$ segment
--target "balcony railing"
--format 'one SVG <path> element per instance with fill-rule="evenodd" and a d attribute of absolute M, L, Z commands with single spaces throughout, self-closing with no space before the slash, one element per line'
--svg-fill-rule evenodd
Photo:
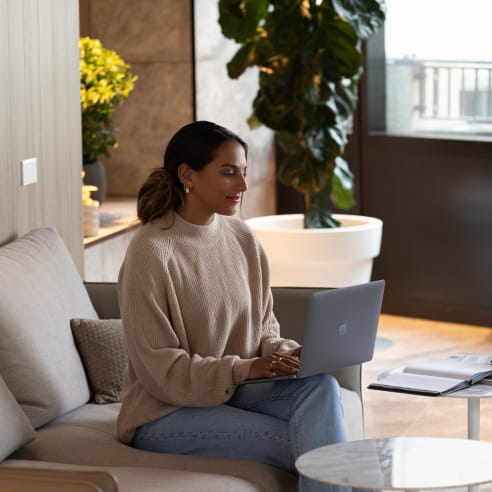
<path fill-rule="evenodd" d="M 471 124 L 492 123 L 492 63 L 455 61 L 434 61 L 410 59 L 396 60 L 387 60 L 388 75 L 393 74 L 401 80 L 413 80 L 411 89 L 412 93 L 395 97 L 411 97 L 414 117 L 424 120 L 459 120 Z"/>

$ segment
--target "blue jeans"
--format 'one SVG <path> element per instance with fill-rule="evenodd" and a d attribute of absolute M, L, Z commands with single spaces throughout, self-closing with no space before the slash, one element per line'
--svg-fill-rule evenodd
<path fill-rule="evenodd" d="M 330 375 L 320 374 L 313 377 L 255 384 L 239 385 L 228 403 L 212 407 L 183 408 L 138 428 L 133 441 L 133 447 L 150 451 L 242 459 L 266 463 L 297 474 L 294 463 L 301 454 L 318 447 L 345 440 L 340 390 L 337 381 Z M 305 492 L 340 491 L 344 488 L 324 484 L 299 476 L 299 491 Z"/>

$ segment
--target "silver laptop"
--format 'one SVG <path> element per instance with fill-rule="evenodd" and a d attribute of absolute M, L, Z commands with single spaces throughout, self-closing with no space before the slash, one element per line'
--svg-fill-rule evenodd
<path fill-rule="evenodd" d="M 383 279 L 358 285 L 316 292 L 310 296 L 305 325 L 302 350 L 299 370 L 296 375 L 280 375 L 276 377 L 247 380 L 241 384 L 247 384 L 276 381 L 282 379 L 299 378 L 332 371 L 371 360 L 373 356 L 379 318 L 385 283 Z"/>

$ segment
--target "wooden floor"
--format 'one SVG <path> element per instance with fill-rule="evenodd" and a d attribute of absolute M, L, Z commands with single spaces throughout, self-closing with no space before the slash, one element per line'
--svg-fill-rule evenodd
<path fill-rule="evenodd" d="M 421 319 L 401 317 L 381 314 L 374 360 L 363 365 L 363 394 L 366 438 L 406 436 L 428 436 L 458 438 L 467 438 L 467 403 L 465 399 L 442 397 L 427 397 L 371 390 L 367 390 L 367 385 L 376 380 L 377 375 L 390 369 L 433 358 L 445 357 L 461 352 L 492 354 L 492 328 L 440 322 Z M 492 399 L 481 399 L 481 440 L 492 441 Z M 492 491 L 492 483 L 480 487 L 481 491 Z"/>

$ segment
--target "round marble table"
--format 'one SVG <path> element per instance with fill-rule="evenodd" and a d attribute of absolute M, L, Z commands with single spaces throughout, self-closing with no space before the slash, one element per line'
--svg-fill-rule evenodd
<path fill-rule="evenodd" d="M 372 439 L 344 442 L 322 447 L 303 454 L 296 462 L 296 467 L 301 474 L 314 480 L 335 485 L 374 489 L 395 490 L 412 490 L 466 487 L 492 481 L 492 443 L 472 440 L 423 437 L 401 437 L 397 438 Z"/>

